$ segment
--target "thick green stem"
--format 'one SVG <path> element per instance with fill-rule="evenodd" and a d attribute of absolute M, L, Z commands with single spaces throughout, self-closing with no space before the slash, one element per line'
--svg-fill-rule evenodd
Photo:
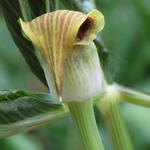
<path fill-rule="evenodd" d="M 28 0 L 18 0 L 18 3 L 19 1 L 21 11 L 24 21 L 27 21 L 32 20 L 32 14 L 30 6 Z"/>
<path fill-rule="evenodd" d="M 123 121 L 120 113 L 119 106 L 118 102 L 117 97 L 110 97 L 110 96 L 108 97 L 103 99 L 102 105 L 101 105 L 98 107 L 102 113 L 107 126 L 109 131 L 111 135 L 115 150 L 133 150 L 133 147 L 129 137 L 128 132 Z"/>
<path fill-rule="evenodd" d="M 81 141 L 83 145 L 83 150 L 104 150 L 101 138 L 99 134 L 99 133 L 96 122 L 93 107 L 93 103 L 90 99 L 89 101 L 77 102 L 72 102 L 68 103 L 69 108 L 73 119 L 75 123 L 79 133 Z"/>

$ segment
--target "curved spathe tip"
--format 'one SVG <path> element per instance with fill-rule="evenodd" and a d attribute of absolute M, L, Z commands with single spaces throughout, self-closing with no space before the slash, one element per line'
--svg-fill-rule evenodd
<path fill-rule="evenodd" d="M 99 11 L 95 9 L 93 10 L 87 14 L 86 18 L 81 25 L 78 31 L 77 36 L 77 41 L 73 44 L 76 45 L 84 45 L 88 44 L 88 43 L 96 38 L 96 34 L 101 31 L 104 27 L 105 23 L 103 14 Z"/>

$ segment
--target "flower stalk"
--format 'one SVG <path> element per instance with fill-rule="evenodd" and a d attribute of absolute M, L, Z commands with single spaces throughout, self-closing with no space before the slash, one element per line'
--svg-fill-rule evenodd
<path fill-rule="evenodd" d="M 99 134 L 98 128 L 97 127 L 95 118 L 93 108 L 93 104 L 92 100 L 87 100 L 89 101 L 75 102 L 69 102 L 68 105 L 73 119 L 78 131 L 80 136 L 80 140 L 84 150 L 104 150 L 104 149 L 101 138 Z"/>

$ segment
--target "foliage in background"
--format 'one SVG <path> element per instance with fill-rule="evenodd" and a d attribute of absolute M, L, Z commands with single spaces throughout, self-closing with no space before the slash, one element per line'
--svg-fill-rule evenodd
<path fill-rule="evenodd" d="M 138 0 L 115 1 L 107 0 L 95 0 L 96 6 L 98 9 L 102 11 L 105 16 L 106 24 L 105 28 L 101 35 L 102 38 L 108 49 L 110 50 L 111 56 L 109 63 L 110 68 L 113 75 L 113 79 L 119 83 L 130 86 L 130 87 L 134 87 L 143 91 L 150 92 L 150 23 L 150 4 L 149 0 L 142 1 Z M 0 88 L 21 88 L 30 90 L 31 88 L 37 90 L 41 91 L 46 90 L 43 86 L 31 73 L 28 67 L 25 63 L 22 57 L 15 46 L 9 35 L 1 16 L 0 25 Z M 27 134 L 20 135 L 20 141 L 26 144 L 21 144 L 22 148 L 29 144 L 28 138 L 33 140 L 31 144 L 35 145 L 31 148 L 33 149 L 40 144 L 42 149 L 54 149 L 52 150 L 64 149 L 69 150 L 71 146 L 77 148 L 76 146 L 78 142 L 76 137 L 77 137 L 72 128 L 72 123 L 69 118 L 48 126 L 38 129 Z M 142 150 L 148 150 L 150 147 L 149 138 L 150 140 L 150 134 L 149 129 L 150 123 L 149 116 L 150 110 L 129 104 L 121 105 L 122 109 L 122 113 L 127 123 L 136 149 Z M 0 141 L 0 147 L 5 147 L 6 150 L 13 149 L 12 142 L 15 147 L 18 143 L 18 135 L 13 137 L 7 138 Z M 104 140 L 106 137 L 108 143 L 105 143 L 107 149 L 112 149 L 108 146 L 111 142 L 109 136 L 107 132 L 103 126 L 101 126 Z M 67 7 L 68 8 L 75 9 L 79 8 L 70 0 L 66 5 L 65 0 L 63 0 L 61 6 L 63 8 Z M 71 136 L 74 139 L 70 139 L 70 134 Z M 39 11 L 35 14 L 38 15 Z"/>

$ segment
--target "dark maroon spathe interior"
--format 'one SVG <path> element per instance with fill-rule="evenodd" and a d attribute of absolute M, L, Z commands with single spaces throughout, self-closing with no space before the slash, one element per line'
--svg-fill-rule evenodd
<path fill-rule="evenodd" d="M 78 41 L 82 40 L 85 35 L 89 29 L 91 29 L 93 25 L 93 19 L 89 17 L 82 23 L 82 24 L 79 29 L 77 34 L 76 38 Z"/>

